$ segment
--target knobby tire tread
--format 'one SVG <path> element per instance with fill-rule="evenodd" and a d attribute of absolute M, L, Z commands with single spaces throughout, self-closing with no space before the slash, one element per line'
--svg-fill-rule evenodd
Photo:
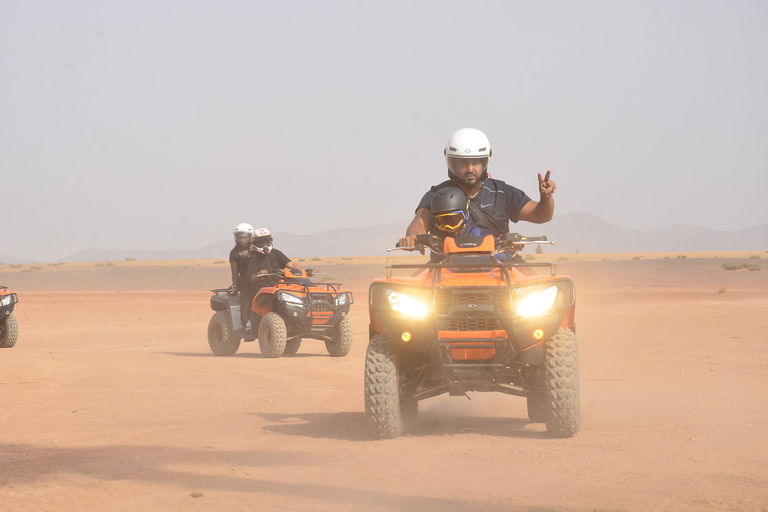
<path fill-rule="evenodd" d="M 366 354 L 365 371 L 365 408 L 367 424 L 372 437 L 376 439 L 382 439 L 395 438 L 403 433 L 403 419 L 400 405 L 399 380 L 399 374 L 396 353 L 386 334 L 380 334 L 373 337 L 369 342 Z"/>
<path fill-rule="evenodd" d="M 326 348 L 329 354 L 334 357 L 342 357 L 347 355 L 351 349 L 353 336 L 351 320 L 347 317 L 343 317 L 334 327 L 332 334 L 332 339 L 329 341 L 325 341 Z"/>
<path fill-rule="evenodd" d="M 0 333 L 0 348 L 11 348 L 15 345 L 18 338 L 18 324 L 14 315 L 10 314 L 0 326 L 2 333 Z"/>
<path fill-rule="evenodd" d="M 261 352 L 265 357 L 272 358 L 279 358 L 284 352 L 286 346 L 287 332 L 285 323 L 278 313 L 272 312 L 268 312 L 262 319 L 259 326 L 259 344 Z"/>
<path fill-rule="evenodd" d="M 568 328 L 560 328 L 554 336 L 548 339 L 545 345 L 545 371 L 546 399 L 544 403 L 544 420 L 547 429 L 551 436 L 563 438 L 571 437 L 577 433 L 580 427 L 579 369 L 578 364 L 578 347 L 575 333 Z"/>
<path fill-rule="evenodd" d="M 228 312 L 224 311 L 219 311 L 214 314 L 209 323 L 208 328 L 208 340 L 209 346 L 213 354 L 217 356 L 230 356 L 236 353 L 240 345 L 241 339 L 235 335 Z"/>

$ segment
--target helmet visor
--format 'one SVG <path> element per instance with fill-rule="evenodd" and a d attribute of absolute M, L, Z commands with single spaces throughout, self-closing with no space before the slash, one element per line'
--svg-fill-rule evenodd
<path fill-rule="evenodd" d="M 252 245 L 260 248 L 264 248 L 268 246 L 272 245 L 273 241 L 272 236 L 264 236 L 260 237 L 255 237 L 252 241 Z"/>
<path fill-rule="evenodd" d="M 464 173 L 470 166 L 481 172 L 488 168 L 489 159 L 485 157 L 480 158 L 476 157 L 467 157 L 463 158 L 459 157 L 449 156 L 446 158 L 448 167 L 454 174 Z"/>
<path fill-rule="evenodd" d="M 435 227 L 442 231 L 452 233 L 458 230 L 466 221 L 466 215 L 463 211 L 459 210 L 458 211 L 436 214 L 432 216 L 432 222 Z"/>

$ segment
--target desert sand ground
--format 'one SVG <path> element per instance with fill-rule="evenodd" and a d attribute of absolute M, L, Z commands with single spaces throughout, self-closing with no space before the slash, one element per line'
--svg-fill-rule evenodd
<path fill-rule="evenodd" d="M 407 435 L 394 440 L 370 441 L 363 414 L 363 362 L 367 341 L 367 287 L 373 279 L 384 276 L 383 263 L 393 258 L 304 260 L 303 265 L 319 268 L 354 291 L 354 346 L 346 358 L 329 358 L 321 342 L 307 340 L 296 357 L 261 358 L 257 344 L 243 344 L 235 357 L 213 357 L 206 343 L 210 289 L 228 285 L 229 269 L 222 261 L 114 262 L 0 267 L 0 282 L 17 292 L 20 338 L 15 348 L 0 350 L 0 511 L 204 510 L 413 511 L 682 511 L 768 511 L 768 254 L 713 253 L 656 255 L 546 255 L 537 258 L 559 261 L 558 273 L 572 276 L 577 286 L 577 330 L 580 348 L 582 428 L 573 439 L 551 439 L 542 425 L 528 422 L 523 398 L 493 394 L 470 394 L 471 399 L 443 396 L 423 401 L 418 426 Z M 758 264 L 760 271 L 723 270 L 725 262 Z"/>

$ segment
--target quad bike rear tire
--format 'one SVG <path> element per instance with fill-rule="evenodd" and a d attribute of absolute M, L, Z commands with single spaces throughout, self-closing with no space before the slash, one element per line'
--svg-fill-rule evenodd
<path fill-rule="evenodd" d="M 217 311 L 213 316 L 209 322 L 208 329 L 208 340 L 209 346 L 213 354 L 217 356 L 230 356 L 236 354 L 241 342 L 240 337 L 236 336 L 234 332 L 229 314 L 225 311 Z"/>
<path fill-rule="evenodd" d="M 546 393 L 544 403 L 544 420 L 547 430 L 553 437 L 566 438 L 574 436 L 580 427 L 579 369 L 578 364 L 578 347 L 575 333 L 568 328 L 560 328 L 557 333 L 545 342 L 545 381 Z"/>
<path fill-rule="evenodd" d="M 265 357 L 272 358 L 279 358 L 285 351 L 287 339 L 287 332 L 285 323 L 278 313 L 270 312 L 265 315 L 261 320 L 259 327 L 259 344 L 261 352 Z"/>
<path fill-rule="evenodd" d="M 332 332 L 332 339 L 329 341 L 325 341 L 326 348 L 329 354 L 334 357 L 342 357 L 347 355 L 351 349 L 353 334 L 351 321 L 348 316 L 342 318 L 335 326 Z"/>
<path fill-rule="evenodd" d="M 294 338 L 286 341 L 285 351 L 283 351 L 283 355 L 293 355 L 297 353 L 300 347 L 302 342 L 302 338 Z"/>
<path fill-rule="evenodd" d="M 403 413 L 400 402 L 399 381 L 399 367 L 395 351 L 386 334 L 378 334 L 369 341 L 366 355 L 365 372 L 365 409 L 367 425 L 371 436 L 376 439 L 395 438 L 403 433 Z"/>
<path fill-rule="evenodd" d="M 18 324 L 14 315 L 10 314 L 4 322 L 0 322 L 0 348 L 12 348 L 16 343 L 18 336 Z"/>

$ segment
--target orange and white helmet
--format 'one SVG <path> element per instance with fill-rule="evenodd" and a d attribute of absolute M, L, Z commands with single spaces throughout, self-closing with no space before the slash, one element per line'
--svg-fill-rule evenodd
<path fill-rule="evenodd" d="M 273 246 L 273 239 L 270 231 L 267 228 L 261 227 L 254 231 L 252 239 L 252 247 L 259 252 L 263 254 L 268 254 L 272 250 Z"/>

